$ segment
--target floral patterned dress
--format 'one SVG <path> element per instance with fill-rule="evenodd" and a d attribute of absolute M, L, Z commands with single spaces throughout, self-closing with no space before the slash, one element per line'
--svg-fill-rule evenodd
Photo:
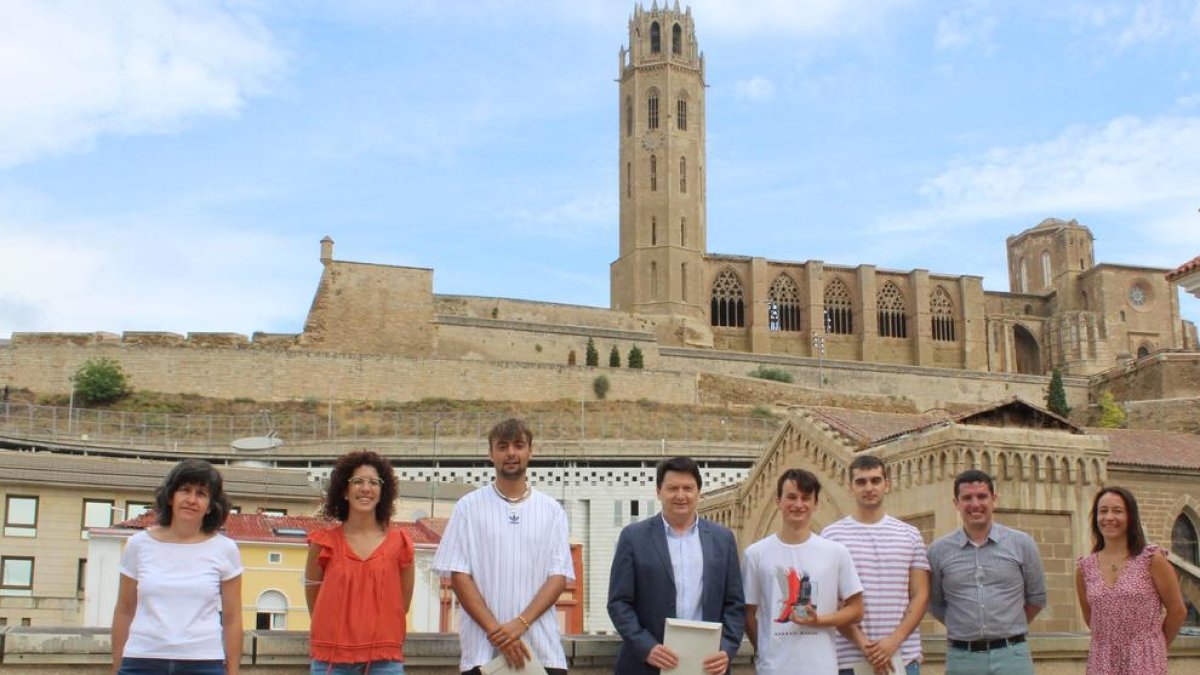
<path fill-rule="evenodd" d="M 1087 667 L 1087 675 L 1167 675 L 1167 646 L 1162 632 L 1163 606 L 1153 583 L 1150 571 L 1151 558 L 1159 552 L 1156 546 L 1147 546 L 1141 554 L 1129 560 L 1112 586 L 1105 584 L 1095 553 L 1078 559 L 1077 565 L 1082 574 L 1091 611 L 1090 623 L 1092 638 Z"/>

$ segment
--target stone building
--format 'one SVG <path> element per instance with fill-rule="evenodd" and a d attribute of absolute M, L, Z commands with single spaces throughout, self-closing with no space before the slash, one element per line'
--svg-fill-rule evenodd
<path fill-rule="evenodd" d="M 958 514 L 952 504 L 954 476 L 965 469 L 980 468 L 995 477 L 997 498 L 996 520 L 1029 533 L 1037 543 L 1045 566 L 1049 604 L 1032 626 L 1033 632 L 1086 631 L 1078 609 L 1074 584 L 1075 559 L 1091 550 L 1089 515 L 1093 496 L 1101 486 L 1116 484 L 1130 488 L 1138 498 L 1148 541 L 1171 549 L 1187 599 L 1200 606 L 1200 545 L 1197 540 L 1200 512 L 1196 487 L 1200 474 L 1200 436 L 1148 430 L 1085 429 L 1017 397 L 955 415 L 943 412 L 919 414 L 887 413 L 820 407 L 796 408 L 742 483 L 707 495 L 700 511 L 734 530 L 743 547 L 779 529 L 775 492 L 778 476 L 787 468 L 805 468 L 817 474 L 823 487 L 813 524 L 818 528 L 854 512 L 855 504 L 848 490 L 850 464 L 858 454 L 870 453 L 884 460 L 893 483 L 887 502 L 887 512 L 919 528 L 927 543 L 959 527 Z"/>

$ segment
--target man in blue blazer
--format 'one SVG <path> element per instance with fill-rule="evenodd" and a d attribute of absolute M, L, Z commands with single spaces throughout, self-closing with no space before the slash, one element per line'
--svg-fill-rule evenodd
<path fill-rule="evenodd" d="M 623 639 L 614 672 L 620 675 L 655 674 L 678 665 L 678 655 L 662 644 L 667 617 L 722 623 L 721 650 L 705 658 L 704 669 L 710 675 L 722 675 L 729 672 L 731 660 L 741 643 L 744 625 L 744 602 L 737 546 L 732 532 L 725 527 L 698 517 L 697 508 L 702 481 L 698 465 L 688 457 L 677 457 L 659 462 L 656 474 L 657 495 L 662 505 L 661 514 L 624 527 L 620 535 L 611 569 L 607 607 L 611 620 Z"/>

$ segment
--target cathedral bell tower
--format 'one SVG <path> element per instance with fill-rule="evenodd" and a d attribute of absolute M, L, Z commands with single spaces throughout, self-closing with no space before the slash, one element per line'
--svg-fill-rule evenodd
<path fill-rule="evenodd" d="M 648 11 L 638 4 L 629 22 L 629 47 L 620 49 L 619 78 L 619 187 L 620 221 L 619 256 L 611 265 L 611 308 L 636 313 L 681 315 L 703 320 L 702 262 L 706 248 L 704 59 L 697 42 L 690 8 L 681 13 L 677 0 L 671 10 L 654 2 Z"/>

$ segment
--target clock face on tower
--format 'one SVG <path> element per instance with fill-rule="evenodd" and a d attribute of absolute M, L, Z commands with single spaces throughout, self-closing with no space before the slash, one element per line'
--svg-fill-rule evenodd
<path fill-rule="evenodd" d="M 660 134 L 656 133 L 651 133 L 644 136 L 641 141 L 642 146 L 645 150 L 652 151 L 658 149 L 662 144 L 662 138 Z"/>

